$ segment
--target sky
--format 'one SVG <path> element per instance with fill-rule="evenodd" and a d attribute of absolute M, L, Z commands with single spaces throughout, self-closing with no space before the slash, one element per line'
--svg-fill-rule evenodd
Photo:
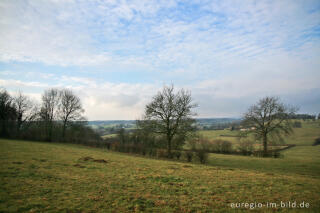
<path fill-rule="evenodd" d="M 195 110 L 198 117 L 241 117 L 247 108 L 265 96 L 277 96 L 285 103 L 299 107 L 299 113 L 319 114 L 320 108 L 320 0 L 302 0 L 251 1 L 241 0 L 225 1 L 193 0 L 188 1 L 170 0 L 105 0 L 29 0 L 0 0 L 0 87 L 6 88 L 13 96 L 20 90 L 40 104 L 41 96 L 47 88 L 70 88 L 81 98 L 87 119 L 100 120 L 139 119 L 143 114 L 145 105 L 151 101 L 153 96 L 166 85 L 174 84 L 176 91 L 182 88 L 189 90 L 198 106 Z"/>

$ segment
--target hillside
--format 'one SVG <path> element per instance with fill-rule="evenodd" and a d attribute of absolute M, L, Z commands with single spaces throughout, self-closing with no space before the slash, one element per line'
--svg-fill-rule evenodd
<path fill-rule="evenodd" d="M 211 155 L 211 166 L 145 158 L 75 145 L 18 141 L 10 140 L 0 140 L 0 182 L 1 186 L 0 195 L 0 212 L 90 212 L 137 212 L 141 211 L 152 212 L 193 212 L 230 211 L 232 203 L 242 202 L 266 204 L 272 202 L 276 203 L 292 201 L 299 203 L 305 202 L 310 204 L 308 210 L 316 212 L 320 207 L 320 183 L 319 166 L 314 167 L 317 171 L 308 170 L 304 174 L 304 166 L 312 161 L 318 161 L 319 157 L 310 159 L 301 165 L 302 159 L 291 169 L 297 172 L 280 173 L 279 167 L 284 159 L 279 159 L 277 164 L 268 164 L 270 169 L 259 171 L 259 164 L 255 165 L 259 160 L 251 159 L 252 168 L 239 169 L 232 165 L 232 157 L 223 156 L 231 165 L 218 166 L 220 160 Z M 295 161 L 295 156 L 290 154 L 292 165 Z M 278 210 L 285 211 L 289 209 L 278 206 Z M 319 156 L 319 146 L 314 153 Z"/>
<path fill-rule="evenodd" d="M 136 121 L 134 120 L 100 120 L 96 121 L 88 121 L 88 125 L 101 135 L 104 136 L 109 137 L 119 131 L 119 129 L 125 129 L 128 131 L 132 130 L 136 128 Z M 240 119 L 234 118 L 196 118 L 196 125 L 198 129 L 221 129 L 229 127 L 232 123 L 236 123 L 240 121 Z"/>

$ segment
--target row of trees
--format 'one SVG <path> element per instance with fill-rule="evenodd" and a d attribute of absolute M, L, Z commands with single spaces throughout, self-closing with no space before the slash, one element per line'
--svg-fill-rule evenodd
<path fill-rule="evenodd" d="M 165 86 L 162 91 L 157 94 L 150 103 L 146 105 L 145 112 L 142 120 L 137 122 L 138 130 L 155 134 L 162 139 L 165 138 L 167 151 L 169 157 L 172 156 L 172 150 L 173 140 L 176 149 L 181 149 L 187 138 L 194 137 L 199 137 L 195 133 L 196 128 L 195 121 L 192 117 L 196 114 L 192 111 L 197 105 L 192 102 L 191 93 L 182 89 L 175 94 L 173 86 L 167 87 Z M 261 141 L 263 145 L 263 155 L 268 157 L 268 146 L 271 142 L 282 141 L 283 136 L 291 134 L 293 125 L 292 118 L 294 118 L 297 108 L 291 107 L 284 104 L 276 97 L 266 97 L 258 101 L 258 103 L 250 107 L 244 115 L 242 125 L 250 127 L 246 134 L 253 134 L 256 140 Z"/>
<path fill-rule="evenodd" d="M 80 100 L 70 89 L 50 89 L 45 91 L 42 96 L 42 102 L 39 104 L 32 100 L 27 96 L 19 92 L 16 96 L 12 97 L 5 89 L 0 89 L 0 137 L 11 138 L 15 138 L 35 140 L 56 141 L 81 142 L 85 143 L 85 140 L 98 141 L 99 137 L 94 131 L 86 126 L 86 122 L 83 116 L 84 110 Z"/>
<path fill-rule="evenodd" d="M 186 141 L 192 144 L 192 150 L 197 153 L 204 150 L 225 153 L 232 153 L 231 144 L 226 141 L 216 141 L 209 143 L 197 134 L 196 122 L 193 118 L 194 114 L 193 109 L 198 106 L 193 103 L 190 92 L 183 90 L 175 92 L 173 86 L 165 86 L 162 91 L 155 95 L 150 103 L 146 105 L 144 114 L 142 119 L 137 121 L 137 129 L 127 134 L 124 129 L 120 130 L 118 136 L 118 143 L 114 148 L 119 151 L 130 152 L 138 152 L 144 154 L 148 152 L 152 153 L 158 149 L 166 149 L 166 156 L 170 158 L 174 157 L 176 152 L 182 150 Z M 256 104 L 250 107 L 245 114 L 241 125 L 248 127 L 248 131 L 241 133 L 241 137 L 245 138 L 246 134 L 250 134 L 254 135 L 256 140 L 262 142 L 263 148 L 263 156 L 268 156 L 272 153 L 267 149 L 271 142 L 274 143 L 282 140 L 285 135 L 292 133 L 293 124 L 292 120 L 297 109 L 281 103 L 279 99 L 275 97 L 265 97 Z M 252 153 L 252 142 L 240 143 L 241 153 Z"/>
<path fill-rule="evenodd" d="M 61 141 L 90 143 L 90 141 L 95 141 L 99 142 L 99 137 L 92 129 L 88 128 L 85 124 L 83 115 L 84 111 L 80 100 L 71 90 L 65 89 L 60 90 L 56 89 L 52 89 L 46 90 L 42 96 L 42 102 L 40 107 L 20 92 L 16 97 L 11 97 L 6 90 L 1 89 L 0 94 L 0 136 L 51 141 Z M 183 146 L 188 138 L 197 138 L 196 129 L 196 122 L 193 118 L 194 114 L 193 109 L 198 106 L 193 101 L 190 92 L 182 89 L 175 93 L 173 86 L 166 86 L 159 92 L 155 95 L 150 103 L 146 105 L 144 114 L 142 119 L 137 121 L 137 129 L 131 134 L 129 140 L 123 133 L 119 132 L 119 147 L 130 144 L 135 147 L 152 148 L 165 148 L 167 151 L 167 157 L 173 157 L 172 150 L 180 150 Z M 247 133 L 255 134 L 256 139 L 262 142 L 264 149 L 264 154 L 268 156 L 268 145 L 271 138 L 272 141 L 281 140 L 283 136 L 292 132 L 292 119 L 297 109 L 284 105 L 277 97 L 265 97 L 256 104 L 250 107 L 244 116 L 242 124 L 251 128 Z"/>

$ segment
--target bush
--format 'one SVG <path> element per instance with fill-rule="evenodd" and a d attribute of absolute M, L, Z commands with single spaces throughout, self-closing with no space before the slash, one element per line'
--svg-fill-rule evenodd
<path fill-rule="evenodd" d="M 120 143 L 118 142 L 113 143 L 111 145 L 111 149 L 114 151 L 120 151 Z"/>
<path fill-rule="evenodd" d="M 302 126 L 301 122 L 297 121 L 296 120 L 293 124 L 293 127 L 296 128 L 301 128 Z"/>
<path fill-rule="evenodd" d="M 253 153 L 255 155 L 253 156 L 260 157 L 268 157 L 279 158 L 283 158 L 283 155 L 278 151 L 270 151 L 266 154 L 262 151 L 257 151 Z"/>
<path fill-rule="evenodd" d="M 245 141 L 240 141 L 239 144 L 239 151 L 244 155 L 251 155 L 254 149 L 253 145 L 253 141 L 247 140 L 243 140 Z"/>
<path fill-rule="evenodd" d="M 175 151 L 172 153 L 173 155 L 174 156 L 178 159 L 176 160 L 179 160 L 181 156 L 181 152 L 179 151 Z"/>
<path fill-rule="evenodd" d="M 221 151 L 221 146 L 222 140 L 218 139 L 217 140 L 213 140 L 211 145 L 210 150 L 211 152 L 220 153 Z"/>
<path fill-rule="evenodd" d="M 150 157 L 155 157 L 156 155 L 157 154 L 155 149 L 149 149 L 148 153 Z"/>
<path fill-rule="evenodd" d="M 145 156 L 147 152 L 148 151 L 144 148 L 141 149 L 141 153 L 144 157 Z"/>
<path fill-rule="evenodd" d="M 163 149 L 158 149 L 157 152 L 157 157 L 160 158 L 167 158 L 168 157 L 167 150 Z"/>
<path fill-rule="evenodd" d="M 228 141 L 223 141 L 221 145 L 221 152 L 224 153 L 231 153 L 232 149 L 232 143 Z"/>
<path fill-rule="evenodd" d="M 198 142 L 198 147 L 202 150 L 208 152 L 210 151 L 212 144 L 212 142 L 207 138 L 201 137 L 200 136 L 198 140 L 197 144 Z"/>
<path fill-rule="evenodd" d="M 191 162 L 193 157 L 193 152 L 191 151 L 186 151 L 185 154 L 185 156 L 188 162 Z"/>
<path fill-rule="evenodd" d="M 204 150 L 198 150 L 197 149 L 196 154 L 201 164 L 205 164 L 208 160 L 208 156 L 209 156 L 207 152 Z"/>
<path fill-rule="evenodd" d="M 313 146 L 320 145 L 320 138 L 318 138 L 314 140 L 316 141 L 313 143 Z"/>
<path fill-rule="evenodd" d="M 276 151 L 272 153 L 272 157 L 277 158 L 278 158 L 282 157 L 281 153 L 278 151 Z"/>
<path fill-rule="evenodd" d="M 111 143 L 107 142 L 106 141 L 105 146 L 109 151 L 111 147 Z"/>
<path fill-rule="evenodd" d="M 231 153 L 232 151 L 232 144 L 231 142 L 226 140 L 216 139 L 211 142 L 210 151 L 218 153 Z"/>

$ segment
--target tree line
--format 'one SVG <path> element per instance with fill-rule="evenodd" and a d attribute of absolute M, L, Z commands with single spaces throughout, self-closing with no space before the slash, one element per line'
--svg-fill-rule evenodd
<path fill-rule="evenodd" d="M 130 151 L 131 147 L 135 147 L 139 144 L 147 150 L 151 150 L 155 147 L 165 149 L 166 151 L 165 156 L 171 158 L 175 156 L 177 151 L 182 151 L 186 141 L 188 141 L 189 149 L 193 150 L 201 158 L 205 156 L 204 152 L 212 151 L 222 153 L 233 153 L 231 143 L 223 140 L 210 141 L 197 133 L 196 123 L 193 117 L 196 114 L 192 111 L 198 105 L 193 103 L 190 92 L 182 89 L 175 93 L 173 86 L 165 86 L 162 91 L 155 95 L 150 103 L 146 105 L 144 114 L 142 119 L 137 121 L 137 131 L 125 135 L 124 130 L 120 131 L 118 137 L 120 141 L 116 149 L 123 151 Z M 249 135 L 253 136 L 254 140 L 262 143 L 263 150 L 256 154 L 265 157 L 271 156 L 278 157 L 279 153 L 269 150 L 269 146 L 278 143 L 283 143 L 285 137 L 293 132 L 294 122 L 293 122 L 296 117 L 297 108 L 286 105 L 281 102 L 278 97 L 266 97 L 261 99 L 255 104 L 250 107 L 244 115 L 240 125 L 247 127 L 246 131 L 239 134 L 239 153 L 246 154 L 253 154 L 253 142 L 246 138 Z"/>
<path fill-rule="evenodd" d="M 83 115 L 84 111 L 80 98 L 76 96 L 72 90 L 66 89 L 47 89 L 42 95 L 40 104 L 36 102 L 21 92 L 14 96 L 11 96 L 3 87 L 0 91 L 0 137 L 7 138 L 33 140 L 53 142 L 54 141 L 60 142 L 83 143 L 97 143 L 101 140 L 98 134 L 86 125 L 87 121 Z"/>
<path fill-rule="evenodd" d="M 222 153 L 230 153 L 231 144 L 227 141 L 217 141 L 213 144 L 198 134 L 194 108 L 198 107 L 193 101 L 190 91 L 182 89 L 176 92 L 173 85 L 163 87 L 145 107 L 142 119 L 136 121 L 136 129 L 129 132 L 120 127 L 116 138 L 107 138 L 103 140 L 94 130 L 87 126 L 87 122 L 83 115 L 84 111 L 80 99 L 70 89 L 49 89 L 43 92 L 41 104 L 37 104 L 21 93 L 13 97 L 4 89 L 0 89 L 0 137 L 17 138 L 22 139 L 76 143 L 105 147 L 124 152 L 130 152 L 153 156 L 172 158 L 176 157 L 179 159 L 183 150 L 187 160 L 192 158 L 189 151 L 184 150 L 187 140 L 190 150 L 196 154 L 201 162 L 205 162 L 208 150 L 212 149 Z M 297 117 L 295 113 L 297 109 L 283 104 L 278 97 L 265 97 L 250 107 L 244 115 L 241 125 L 249 127 L 240 137 L 245 138 L 246 133 L 254 136 L 256 141 L 260 141 L 263 147 L 263 156 L 269 156 L 270 152 L 268 146 L 278 141 L 283 141 L 283 136 L 291 134 L 293 126 L 292 120 Z M 245 140 L 239 143 L 243 153 L 251 153 L 252 143 Z"/>

